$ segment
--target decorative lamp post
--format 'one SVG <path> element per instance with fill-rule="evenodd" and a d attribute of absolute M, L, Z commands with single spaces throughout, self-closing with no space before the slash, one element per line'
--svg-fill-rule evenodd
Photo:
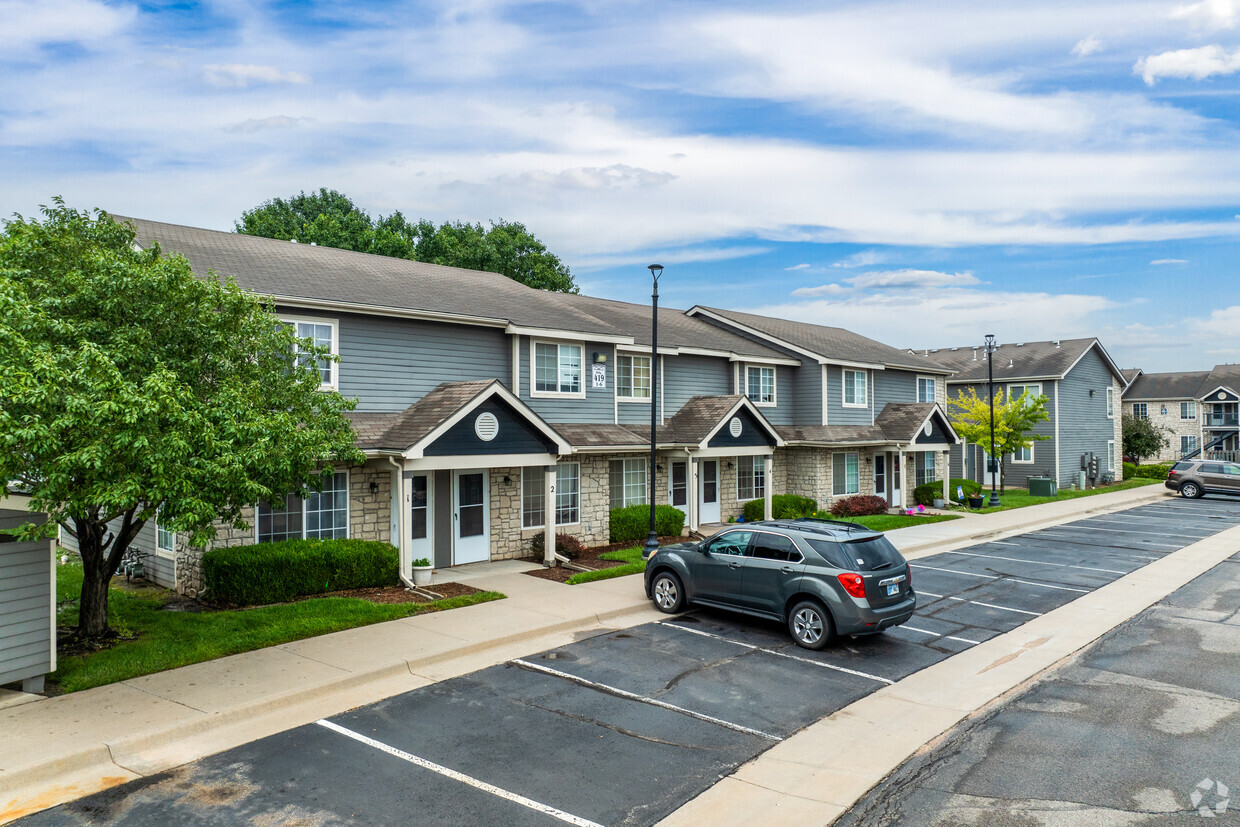
<path fill-rule="evenodd" d="M 648 503 L 650 516 L 649 533 L 644 548 L 643 556 L 648 558 L 659 546 L 656 532 L 655 517 L 657 398 L 659 383 L 659 364 L 657 350 L 658 343 L 657 328 L 658 298 L 658 282 L 663 270 L 662 265 L 652 264 L 648 266 L 653 280 L 652 305 L 651 381 L 650 404 L 650 459 L 648 467 Z"/>
<path fill-rule="evenodd" d="M 988 370 L 988 390 L 990 410 L 990 455 L 988 459 L 988 469 L 992 478 L 992 489 L 988 503 L 989 508 L 1001 505 L 997 493 L 997 478 L 999 470 L 999 464 L 998 456 L 995 450 L 995 426 L 993 380 L 993 357 L 996 347 L 996 338 L 994 334 L 986 334 L 985 342 Z"/>

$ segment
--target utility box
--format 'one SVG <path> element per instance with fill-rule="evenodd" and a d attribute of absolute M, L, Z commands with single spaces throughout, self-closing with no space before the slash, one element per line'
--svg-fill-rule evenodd
<path fill-rule="evenodd" d="M 1028 488 L 1031 496 L 1042 497 L 1050 497 L 1057 496 L 1057 484 L 1055 479 L 1048 477 L 1028 477 Z"/>
<path fill-rule="evenodd" d="M 0 685 L 21 680 L 23 691 L 37 693 L 43 690 L 44 676 L 56 669 L 55 589 L 56 577 L 54 540 L 48 539 L 30 542 L 16 542 L 12 536 L 0 534 Z M 28 496 L 0 489 L 0 528 L 11 529 L 29 522 L 42 523 L 47 521 L 46 514 L 29 512 Z"/>

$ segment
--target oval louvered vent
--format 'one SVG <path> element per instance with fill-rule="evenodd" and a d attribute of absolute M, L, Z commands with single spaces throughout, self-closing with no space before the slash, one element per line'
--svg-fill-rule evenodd
<path fill-rule="evenodd" d="M 924 426 L 923 431 L 926 436 L 931 436 L 932 432 L 932 424 L 928 419 Z"/>
<path fill-rule="evenodd" d="M 732 417 L 729 427 L 729 432 L 733 438 L 739 438 L 742 432 L 742 422 L 739 417 Z"/>
<path fill-rule="evenodd" d="M 488 412 L 483 412 L 475 419 L 475 431 L 479 439 L 489 442 L 497 436 L 499 429 L 499 424 L 495 414 Z"/>

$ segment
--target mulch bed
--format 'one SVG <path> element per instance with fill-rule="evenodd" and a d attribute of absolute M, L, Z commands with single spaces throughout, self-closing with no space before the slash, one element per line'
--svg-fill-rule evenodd
<path fill-rule="evenodd" d="M 427 598 L 409 591 L 403 586 L 391 586 L 387 587 L 371 587 L 339 591 L 309 596 L 305 599 L 321 597 L 343 597 L 361 599 L 380 604 L 417 603 L 433 602 Z M 449 582 L 445 583 L 433 583 L 425 588 L 431 591 L 440 594 L 445 598 L 450 598 L 475 594 L 483 590 L 457 583 Z"/>
<path fill-rule="evenodd" d="M 630 543 L 618 543 L 584 549 L 572 562 L 597 570 L 626 565 L 623 561 L 602 559 L 598 555 L 611 551 L 631 548 L 636 544 Z M 579 571 L 561 565 L 551 568 L 542 567 L 524 572 L 531 576 L 563 583 Z M 660 546 L 683 542 L 692 538 L 680 536 L 662 536 L 658 538 Z M 525 558 L 526 562 L 542 564 L 542 558 Z"/>

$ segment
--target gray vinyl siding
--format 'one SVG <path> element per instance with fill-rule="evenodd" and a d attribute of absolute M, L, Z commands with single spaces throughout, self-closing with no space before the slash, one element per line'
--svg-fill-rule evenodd
<path fill-rule="evenodd" d="M 828 407 L 827 418 L 829 425 L 873 425 L 873 418 L 881 409 L 876 407 L 872 409 L 870 404 L 863 408 L 843 406 L 843 368 L 836 365 L 827 365 L 828 381 L 827 403 Z M 872 403 L 875 392 L 875 380 L 876 371 L 867 370 L 867 393 Z"/>
<path fill-rule="evenodd" d="M 772 406 L 761 405 L 757 406 L 766 419 L 775 425 L 791 425 L 796 421 L 794 414 L 798 399 L 794 384 L 797 369 L 787 366 L 776 366 L 776 404 Z M 742 392 L 747 389 L 743 385 Z M 742 376 L 743 384 L 746 377 Z"/>
<path fill-rule="evenodd" d="M 791 399 L 793 420 L 791 424 L 804 425 L 822 425 L 822 368 L 818 363 L 805 360 L 800 368 L 787 368 L 791 387 L 789 395 Z"/>
<path fill-rule="evenodd" d="M 552 423 L 613 423 L 615 414 L 613 395 L 615 383 L 614 349 L 612 345 L 594 342 L 563 341 L 555 340 L 557 344 L 581 344 L 583 348 L 582 385 L 585 391 L 585 398 L 545 398 L 532 396 L 530 372 L 531 336 L 512 337 L 519 340 L 518 354 L 519 362 L 519 395 L 542 419 Z M 605 353 L 608 357 L 606 369 L 606 387 L 599 389 L 592 388 L 591 367 L 593 352 Z M 535 341 L 554 341 L 535 339 Z"/>
<path fill-rule="evenodd" d="M 155 521 L 147 521 L 141 528 L 130 547 L 141 554 L 147 579 L 169 589 L 176 587 L 174 559 L 161 558 L 156 554 L 157 530 Z M 80 552 L 75 538 L 65 530 L 60 529 L 58 533 L 58 541 L 61 547 L 75 553 Z M 123 519 L 118 518 L 107 523 L 109 531 L 114 533 L 120 530 Z"/>
<path fill-rule="evenodd" d="M 1011 455 L 1003 459 L 1003 485 L 1026 489 L 1029 476 L 1055 476 L 1057 446 L 1054 439 L 1055 429 L 1055 401 L 1057 389 L 1055 380 L 1030 380 L 1028 384 L 1042 384 L 1042 394 L 1047 397 L 1046 409 L 1049 418 L 1035 426 L 1031 433 L 1051 437 L 1051 439 L 1032 443 L 1033 460 L 1030 464 L 1013 462 Z M 962 476 L 978 481 L 983 479 L 984 468 L 980 452 L 974 444 L 970 444 L 967 464 L 960 446 L 953 447 L 951 454 L 951 476 Z M 953 384 L 948 386 L 948 399 L 954 399 L 966 393 L 966 389 L 972 387 L 979 398 L 985 400 L 987 396 L 987 383 L 973 384 Z M 1059 485 L 1065 485 L 1073 479 L 1065 457 L 1060 465 L 1064 478 L 1059 480 Z M 1007 388 L 1009 384 L 1026 384 L 1021 382 L 1003 383 L 995 382 L 996 393 Z M 1064 436 L 1064 425 L 1061 421 L 1061 440 Z M 1105 399 L 1103 399 L 1103 414 L 1105 419 Z M 1105 438 L 1103 448 L 1105 452 Z"/>
<path fill-rule="evenodd" d="M 727 360 L 719 357 L 686 355 L 665 358 L 664 363 L 667 373 L 663 385 L 665 397 L 664 414 L 668 420 L 693 397 L 700 395 L 726 395 L 734 393 L 733 376 L 733 365 Z M 644 406 L 628 406 L 621 403 L 620 410 L 622 418 L 630 414 L 625 409 L 629 407 L 646 411 L 646 419 L 632 420 L 621 418 L 621 423 L 638 424 L 643 421 L 648 422 L 649 412 Z"/>
<path fill-rule="evenodd" d="M 917 374 L 906 371 L 888 369 L 881 371 L 872 371 L 871 376 L 874 383 L 874 405 L 875 417 L 879 414 L 888 403 L 895 402 L 917 402 Z"/>
<path fill-rule="evenodd" d="M 0 684 L 36 677 L 52 670 L 52 609 L 54 586 L 52 571 L 54 552 L 51 540 L 29 542 L 0 542 Z M 42 516 L 20 511 L 0 510 L 0 528 L 13 528 Z"/>
<path fill-rule="evenodd" d="M 1080 468 L 1080 458 L 1083 453 L 1094 452 L 1099 458 L 1101 473 L 1107 473 L 1107 443 L 1114 439 L 1114 420 L 1106 416 L 1106 388 L 1111 386 L 1112 375 L 1095 349 L 1090 349 L 1060 383 L 1060 398 L 1059 402 L 1061 453 L 1061 485 L 1066 485 L 1077 478 Z M 1117 444 L 1116 451 L 1117 476 L 1119 472 L 1120 448 Z M 1091 398 L 1089 390 L 1096 391 Z"/>

